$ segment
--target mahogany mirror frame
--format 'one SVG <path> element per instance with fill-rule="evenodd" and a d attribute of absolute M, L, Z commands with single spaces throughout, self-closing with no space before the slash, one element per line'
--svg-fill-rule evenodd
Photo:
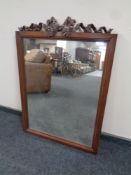
<path fill-rule="evenodd" d="M 117 38 L 117 34 L 113 34 L 93 33 L 73 32 L 68 38 L 63 37 L 62 33 L 61 32 L 57 32 L 55 36 L 49 38 L 47 33 L 46 32 L 26 31 L 16 31 L 16 37 L 17 51 L 18 61 L 19 73 L 20 89 L 21 93 L 22 113 L 22 123 L 24 131 L 28 132 L 40 137 L 52 140 L 56 142 L 60 143 L 76 148 L 80 149 L 87 152 L 93 153 L 97 153 L 100 139 L 102 125 L 107 96 L 110 79 L 112 66 L 116 43 Z M 40 132 L 29 128 L 29 122 L 27 105 L 26 84 L 25 74 L 24 59 L 24 46 L 23 42 L 24 38 L 33 39 L 57 39 L 66 40 L 87 41 L 98 41 L 107 42 L 107 47 L 103 72 L 103 76 L 102 77 L 100 90 L 98 104 L 96 118 L 94 132 L 93 138 L 92 145 L 91 147 L 73 142 L 57 136 L 49 134 L 45 132 Z"/>

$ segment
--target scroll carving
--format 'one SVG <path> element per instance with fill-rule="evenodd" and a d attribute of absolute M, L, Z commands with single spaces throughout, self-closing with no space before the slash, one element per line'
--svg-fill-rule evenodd
<path fill-rule="evenodd" d="M 58 32 L 62 32 L 62 34 L 64 37 L 68 37 L 70 36 L 72 32 L 77 32 L 94 33 L 106 33 L 110 34 L 111 33 L 113 29 L 108 29 L 104 26 L 97 28 L 96 27 L 94 24 L 89 24 L 85 25 L 82 23 L 76 23 L 76 20 L 71 18 L 72 17 L 67 17 L 63 24 L 61 26 L 58 22 L 54 17 L 52 17 L 46 21 L 46 24 L 45 24 L 41 22 L 39 24 L 35 24 L 33 23 L 29 26 L 25 26 L 19 27 L 19 31 L 43 31 L 48 33 L 48 37 L 53 37 Z"/>

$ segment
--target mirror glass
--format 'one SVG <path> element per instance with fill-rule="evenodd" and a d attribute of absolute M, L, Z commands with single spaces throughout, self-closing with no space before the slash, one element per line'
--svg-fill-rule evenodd
<path fill-rule="evenodd" d="M 66 40 L 38 39 L 32 39 L 24 38 L 24 57 L 25 65 L 26 85 L 28 108 L 29 128 L 38 131 L 59 137 L 71 141 L 81 144 L 91 146 L 93 137 L 98 103 L 101 82 L 104 63 L 107 45 L 106 42 L 75 41 Z"/>

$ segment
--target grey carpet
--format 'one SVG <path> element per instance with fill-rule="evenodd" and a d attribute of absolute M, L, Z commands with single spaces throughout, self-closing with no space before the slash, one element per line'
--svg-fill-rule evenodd
<path fill-rule="evenodd" d="M 76 149 L 70 148 L 66 146 L 50 141 L 39 138 L 27 133 L 23 132 L 21 125 L 21 120 L 19 116 L 12 114 L 6 112 L 0 111 L 0 175 L 131 175 L 131 143 L 124 141 L 120 141 L 104 138 L 101 141 L 99 153 L 96 155 L 89 154 Z"/>
<path fill-rule="evenodd" d="M 29 122 L 30 128 L 37 130 L 46 132 L 60 137 L 90 146 L 92 145 L 92 141 L 95 122 L 99 93 L 101 78 L 93 76 L 85 75 L 73 78 L 71 77 L 57 76 L 53 76 L 52 79 L 51 91 L 47 94 L 43 93 L 28 94 L 28 100 Z"/>

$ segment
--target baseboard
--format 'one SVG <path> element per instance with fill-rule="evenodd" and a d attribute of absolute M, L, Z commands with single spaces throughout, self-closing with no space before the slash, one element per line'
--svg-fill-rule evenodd
<path fill-rule="evenodd" d="M 124 137 L 118 136 L 111 134 L 103 132 L 102 131 L 101 137 L 103 140 L 107 140 L 115 142 L 117 142 L 125 144 L 131 144 L 131 139 L 126 138 Z"/>
<path fill-rule="evenodd" d="M 19 116 L 23 113 L 19 110 L 15 109 L 8 107 L 7 107 L 0 105 L 0 110 L 6 112 L 11 113 L 16 115 L 20 115 Z"/>
<path fill-rule="evenodd" d="M 122 137 L 107 133 L 103 132 L 102 131 L 101 137 L 102 139 L 111 141 L 115 142 L 124 143 L 129 143 L 130 144 L 131 143 L 131 139 L 129 139 Z M 15 109 L 8 107 L 7 107 L 0 105 L 0 110 L 6 112 L 11 113 L 16 115 L 20 115 L 19 116 L 23 113 L 19 110 Z"/>

